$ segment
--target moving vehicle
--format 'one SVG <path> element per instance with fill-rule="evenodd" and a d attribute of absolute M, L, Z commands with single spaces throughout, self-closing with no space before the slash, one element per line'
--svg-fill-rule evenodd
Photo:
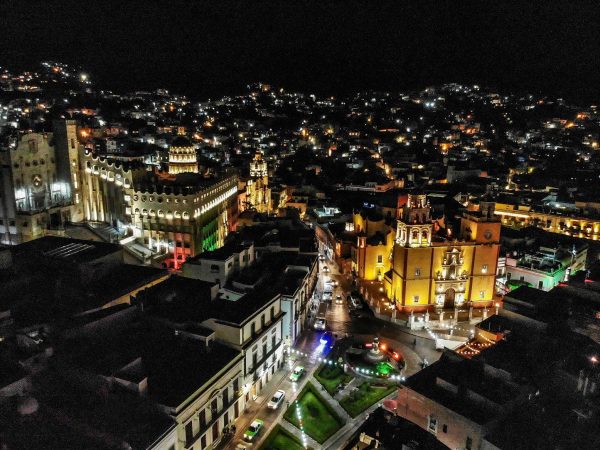
<path fill-rule="evenodd" d="M 323 295 L 323 299 L 328 301 L 332 299 L 333 297 L 333 291 L 334 289 L 332 284 L 330 283 L 332 282 L 326 282 L 324 288 Z"/>
<path fill-rule="evenodd" d="M 291 381 L 296 382 L 301 378 L 305 371 L 304 367 L 302 366 L 296 366 L 293 371 L 290 375 L 290 377 L 289 377 Z"/>
<path fill-rule="evenodd" d="M 338 304 L 343 304 L 343 300 L 341 295 L 337 294 L 339 295 L 336 295 L 336 298 L 335 303 Z"/>
<path fill-rule="evenodd" d="M 333 333 L 329 331 L 327 331 L 323 333 L 323 334 L 320 338 L 320 344 L 324 345 L 333 346 L 335 339 Z"/>
<path fill-rule="evenodd" d="M 267 407 L 270 409 L 276 410 L 281 404 L 282 403 L 284 398 L 285 398 L 285 392 L 282 390 L 278 390 L 274 395 L 270 401 L 268 403 Z"/>
<path fill-rule="evenodd" d="M 244 439 L 251 441 L 258 435 L 262 428 L 264 424 L 264 421 L 260 419 L 255 419 L 251 424 L 244 434 Z"/>
<path fill-rule="evenodd" d="M 321 330 L 321 331 L 326 329 L 326 320 L 327 304 L 323 302 L 319 303 L 319 308 L 317 312 L 315 321 L 314 326 L 315 330 Z"/>

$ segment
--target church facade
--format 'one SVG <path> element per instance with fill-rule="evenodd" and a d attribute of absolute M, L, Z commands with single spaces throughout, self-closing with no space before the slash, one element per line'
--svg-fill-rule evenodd
<path fill-rule="evenodd" d="M 460 229 L 455 237 L 449 229 L 444 230 L 431 219 L 431 208 L 425 195 L 409 195 L 408 202 L 404 207 L 397 225 L 395 242 L 391 254 L 391 268 L 384 276 L 384 287 L 389 299 L 393 301 L 399 310 L 426 310 L 434 307 L 448 309 L 470 304 L 475 307 L 489 306 L 493 301 L 495 294 L 495 277 L 500 246 L 500 223 L 494 216 L 494 203 L 481 202 L 480 211 L 471 211 L 464 213 L 460 220 Z"/>

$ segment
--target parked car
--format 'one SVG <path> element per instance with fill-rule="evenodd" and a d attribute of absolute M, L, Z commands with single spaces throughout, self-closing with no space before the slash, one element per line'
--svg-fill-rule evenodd
<path fill-rule="evenodd" d="M 273 409 L 274 410 L 278 409 L 282 402 L 285 397 L 285 392 L 282 390 L 278 390 L 269 402 L 267 406 L 269 409 Z"/>
<path fill-rule="evenodd" d="M 249 441 L 253 441 L 254 439 L 259 433 L 263 427 L 264 423 L 264 421 L 260 419 L 255 419 L 244 433 L 244 438 Z"/>
<path fill-rule="evenodd" d="M 305 371 L 305 368 L 302 366 L 296 366 L 293 371 L 290 375 L 289 379 L 294 382 L 296 382 L 301 378 Z"/>

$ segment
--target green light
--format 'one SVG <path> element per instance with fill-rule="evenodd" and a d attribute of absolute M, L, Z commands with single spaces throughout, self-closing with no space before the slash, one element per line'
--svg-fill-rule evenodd
<path fill-rule="evenodd" d="M 376 372 L 378 376 L 387 377 L 391 375 L 391 374 L 394 370 L 392 366 L 387 362 L 378 362 L 376 366 Z"/>

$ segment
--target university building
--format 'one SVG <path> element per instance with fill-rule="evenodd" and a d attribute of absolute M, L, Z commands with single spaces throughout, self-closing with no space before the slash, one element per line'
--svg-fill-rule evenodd
<path fill-rule="evenodd" d="M 410 195 L 397 224 L 395 241 L 391 255 L 391 269 L 384 274 L 384 287 L 388 297 L 392 300 L 400 310 L 426 310 L 432 307 L 453 308 L 469 302 L 476 307 L 490 305 L 495 295 L 495 279 L 500 243 L 500 223 L 494 215 L 494 203 L 481 202 L 480 210 L 465 212 L 460 220 L 460 229 L 456 237 L 449 228 L 443 228 L 432 220 L 431 207 L 425 195 Z"/>
<path fill-rule="evenodd" d="M 83 170 L 82 193 L 86 220 L 105 222 L 120 230 L 125 230 L 130 240 L 134 240 L 148 250 L 146 257 L 162 257 L 167 267 L 178 268 L 188 257 L 220 247 L 232 226 L 233 218 L 236 214 L 237 174 L 225 171 L 218 176 L 207 177 L 198 173 L 198 163 L 191 160 L 192 156 L 183 136 L 177 136 L 169 152 L 169 168 L 168 173 L 150 169 L 142 160 L 121 161 L 100 157 L 87 149 L 82 150 L 81 158 Z"/>
<path fill-rule="evenodd" d="M 78 192 L 79 182 L 77 175 L 78 162 L 77 155 L 79 146 L 76 135 L 76 128 L 73 121 L 55 123 L 55 132 L 49 133 L 26 132 L 10 138 L 5 142 L 0 144 L 0 243 L 12 245 L 31 240 L 45 235 L 48 229 L 59 230 L 66 221 L 76 221 L 82 218 L 81 199 Z"/>

